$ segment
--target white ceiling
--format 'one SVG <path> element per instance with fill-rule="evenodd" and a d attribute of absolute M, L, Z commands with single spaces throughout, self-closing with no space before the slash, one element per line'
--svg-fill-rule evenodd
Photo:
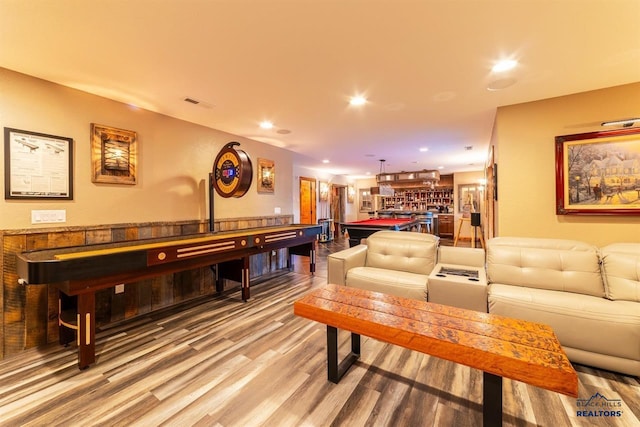
<path fill-rule="evenodd" d="M 338 174 L 377 174 L 384 158 L 386 172 L 442 168 L 442 173 L 482 169 L 497 107 L 640 81 L 640 0 L 179 0 L 0 0 L 0 66 L 157 112 L 289 149 L 301 155 L 299 163 Z M 492 64 L 503 58 L 516 58 L 520 66 L 503 76 L 491 72 Z M 348 98 L 355 94 L 364 94 L 370 102 L 359 108 L 348 106 Z M 515 84 L 498 91 L 487 91 L 488 85 L 497 84 L 515 78 Z M 263 131 L 258 125 L 261 120 L 271 120 L 276 127 Z M 186 96 L 203 102 L 197 106 L 183 101 Z"/>

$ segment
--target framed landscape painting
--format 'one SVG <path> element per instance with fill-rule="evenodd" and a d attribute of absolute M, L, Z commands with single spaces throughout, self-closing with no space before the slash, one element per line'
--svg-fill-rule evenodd
<path fill-rule="evenodd" d="M 556 151 L 556 215 L 640 215 L 640 128 L 625 129 L 560 136 L 555 137 Z"/>

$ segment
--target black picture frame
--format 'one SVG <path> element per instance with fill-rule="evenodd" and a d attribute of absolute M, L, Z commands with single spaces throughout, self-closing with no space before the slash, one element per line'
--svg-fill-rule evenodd
<path fill-rule="evenodd" d="M 4 131 L 5 143 L 5 159 L 4 163 L 5 171 L 5 199 L 40 199 L 73 200 L 73 152 L 74 146 L 72 138 L 5 127 Z"/>

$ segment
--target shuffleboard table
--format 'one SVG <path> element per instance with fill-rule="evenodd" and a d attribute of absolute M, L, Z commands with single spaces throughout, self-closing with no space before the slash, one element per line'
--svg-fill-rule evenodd
<path fill-rule="evenodd" d="M 23 252 L 17 256 L 17 271 L 20 283 L 27 285 L 52 284 L 67 296 L 77 296 L 76 318 L 71 321 L 59 318 L 61 345 L 73 341 L 73 330 L 69 334 L 69 328 L 76 329 L 78 348 L 79 367 L 83 369 L 95 362 L 95 293 L 99 290 L 158 276 L 203 267 L 216 265 L 216 288 L 218 292 L 222 291 L 223 278 L 241 282 L 242 299 L 246 301 L 250 296 L 250 256 L 256 254 L 287 247 L 289 259 L 286 266 L 291 267 L 291 255 L 310 256 L 310 272 L 315 273 L 316 242 L 321 231 L 321 225 L 292 224 L 294 225 L 267 227 L 166 238 L 151 239 Z"/>
<path fill-rule="evenodd" d="M 353 222 L 341 223 L 341 226 L 347 230 L 349 237 L 349 243 L 350 247 L 360 244 L 362 238 L 366 238 L 377 231 L 385 230 L 404 231 L 410 231 L 417 228 L 419 221 L 411 218 L 372 218 Z"/>

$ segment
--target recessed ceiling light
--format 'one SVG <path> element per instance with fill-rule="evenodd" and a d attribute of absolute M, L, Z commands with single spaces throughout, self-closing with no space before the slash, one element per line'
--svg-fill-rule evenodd
<path fill-rule="evenodd" d="M 272 129 L 273 127 L 273 123 L 265 120 L 260 123 L 260 127 L 263 129 Z"/>
<path fill-rule="evenodd" d="M 427 152 L 428 150 L 428 148 L 426 147 L 422 147 L 418 150 L 421 152 Z"/>
<path fill-rule="evenodd" d="M 512 78 L 506 78 L 504 79 L 499 79 L 489 83 L 488 87 L 487 85 L 487 90 L 492 91 L 498 91 L 506 88 L 511 86 L 516 83 L 516 79 Z"/>
<path fill-rule="evenodd" d="M 321 162 L 325 164 L 327 164 L 331 162 L 327 159 L 325 159 Z"/>
<path fill-rule="evenodd" d="M 353 106 L 359 106 L 364 105 L 367 101 L 365 97 L 360 95 L 356 96 L 351 97 L 349 103 Z"/>
<path fill-rule="evenodd" d="M 440 165 L 439 167 L 438 165 L 438 169 L 444 169 L 444 166 Z"/>
<path fill-rule="evenodd" d="M 515 68 L 518 63 L 516 60 L 506 59 L 508 60 L 502 60 L 496 63 L 492 68 L 492 72 L 497 73 L 508 71 L 514 68 Z"/>

